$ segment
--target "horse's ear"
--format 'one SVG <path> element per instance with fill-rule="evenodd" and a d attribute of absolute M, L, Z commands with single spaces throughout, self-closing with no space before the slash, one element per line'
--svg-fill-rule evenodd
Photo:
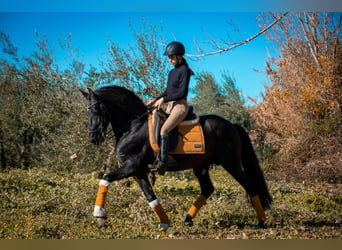
<path fill-rule="evenodd" d="M 95 94 L 91 88 L 87 88 L 89 93 L 92 98 L 93 96 L 94 98 Z"/>
<path fill-rule="evenodd" d="M 83 95 L 87 100 L 89 95 L 89 94 L 82 89 L 80 87 L 79 90 Z"/>
<path fill-rule="evenodd" d="M 91 88 L 87 88 L 89 93 L 88 95 L 90 99 L 94 98 L 96 100 L 101 100 L 101 96 L 100 96 L 94 92 Z"/>

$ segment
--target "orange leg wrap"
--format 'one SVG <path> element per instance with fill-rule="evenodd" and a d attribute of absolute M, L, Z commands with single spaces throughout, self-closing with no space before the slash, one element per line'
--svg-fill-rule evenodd
<path fill-rule="evenodd" d="M 162 206 L 159 204 L 157 205 L 152 208 L 154 212 L 158 218 L 160 222 L 160 223 L 165 224 L 170 224 L 170 222 L 167 215 L 164 210 Z"/>
<path fill-rule="evenodd" d="M 200 209 L 202 206 L 206 204 L 206 200 L 208 200 L 203 196 L 202 195 L 198 197 L 198 198 L 192 207 L 189 209 L 188 214 L 193 218 L 195 217 L 197 213 Z"/>
<path fill-rule="evenodd" d="M 254 208 L 256 211 L 259 221 L 260 222 L 264 222 L 266 220 L 266 216 L 259 197 L 258 195 L 251 197 Z"/>
<path fill-rule="evenodd" d="M 103 207 L 105 206 L 105 202 L 106 196 L 108 189 L 108 187 L 103 185 L 99 185 L 99 189 L 97 195 L 96 202 L 95 200 L 95 205 L 100 206 L 98 207 Z"/>

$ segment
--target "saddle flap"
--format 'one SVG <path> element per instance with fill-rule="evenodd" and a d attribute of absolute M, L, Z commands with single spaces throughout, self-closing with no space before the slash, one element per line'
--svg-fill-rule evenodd
<path fill-rule="evenodd" d="M 201 154 L 205 153 L 205 147 L 203 131 L 200 123 L 200 119 L 192 112 L 190 112 L 194 115 L 189 116 L 194 119 L 184 121 L 178 126 L 170 132 L 169 143 L 169 154 Z M 152 149 L 156 152 L 160 151 L 159 145 L 160 131 L 161 128 L 168 116 L 164 111 L 158 111 L 148 115 L 149 138 Z"/>
<path fill-rule="evenodd" d="M 179 136 L 177 147 L 169 152 L 169 154 L 204 154 L 205 152 L 205 142 L 202 127 L 200 123 L 195 123 L 197 124 L 184 125 L 180 125 L 178 128 L 179 135 L 180 134 L 184 136 Z"/>

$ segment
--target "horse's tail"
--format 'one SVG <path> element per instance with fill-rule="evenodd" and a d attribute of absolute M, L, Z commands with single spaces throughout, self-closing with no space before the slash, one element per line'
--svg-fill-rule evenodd
<path fill-rule="evenodd" d="M 272 198 L 269 193 L 267 185 L 265 180 L 264 175 L 260 167 L 259 162 L 252 145 L 250 138 L 245 129 L 235 123 L 234 127 L 235 126 L 239 133 L 241 140 L 242 147 L 241 152 L 241 157 L 242 165 L 246 174 L 251 181 L 253 181 L 256 187 L 257 194 L 258 194 L 261 202 L 264 209 L 269 209 L 272 203 Z"/>

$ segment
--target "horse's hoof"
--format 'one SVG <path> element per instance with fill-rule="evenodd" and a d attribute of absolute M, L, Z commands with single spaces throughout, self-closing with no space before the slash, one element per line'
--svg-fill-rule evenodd
<path fill-rule="evenodd" d="M 189 227 L 192 227 L 193 226 L 193 222 L 191 221 L 185 221 L 185 225 Z"/>
<path fill-rule="evenodd" d="M 97 221 L 98 226 L 101 227 L 105 226 L 106 224 L 106 218 L 97 217 L 96 219 Z"/>
<path fill-rule="evenodd" d="M 106 218 L 107 216 L 107 212 L 105 208 L 95 205 L 94 208 L 93 216 L 97 218 Z"/>
<path fill-rule="evenodd" d="M 170 228 L 170 226 L 171 225 L 167 224 L 160 223 L 159 226 L 159 231 L 165 231 L 163 232 L 167 231 L 168 228 Z"/>
<path fill-rule="evenodd" d="M 260 221 L 255 227 L 255 229 L 266 229 L 266 224 L 265 226 L 264 222 Z"/>
<path fill-rule="evenodd" d="M 185 225 L 191 227 L 193 226 L 193 221 L 191 216 L 189 215 L 187 215 L 185 221 Z"/>

